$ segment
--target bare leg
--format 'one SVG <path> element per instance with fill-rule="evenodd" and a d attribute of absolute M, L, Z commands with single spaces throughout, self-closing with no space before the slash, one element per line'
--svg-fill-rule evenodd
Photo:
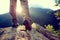
<path fill-rule="evenodd" d="M 18 23 L 17 21 L 16 12 L 16 4 L 17 0 L 10 0 L 10 13 L 12 17 L 12 26 L 14 27 L 18 26 L 17 22 Z"/>
<path fill-rule="evenodd" d="M 26 26 L 28 25 L 28 28 L 31 28 L 32 21 L 29 13 L 29 8 L 28 8 L 28 0 L 20 0 L 21 3 L 21 7 L 22 7 L 22 18 L 23 18 L 23 21 L 24 23 L 23 24 Z M 25 21 L 27 21 L 27 23 Z M 28 24 L 27 23 L 28 23 Z M 27 25 L 26 24 L 27 24 Z"/>

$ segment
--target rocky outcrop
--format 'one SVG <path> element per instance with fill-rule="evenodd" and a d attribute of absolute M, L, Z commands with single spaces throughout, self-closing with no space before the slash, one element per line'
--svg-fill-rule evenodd
<path fill-rule="evenodd" d="M 0 33 L 3 32 L 0 36 L 0 40 L 14 40 L 15 39 L 16 29 L 14 27 L 14 29 L 11 27 L 7 27 L 9 28 L 0 28 L 1 29 Z"/>
<path fill-rule="evenodd" d="M 36 30 L 40 33 L 41 33 L 46 37 L 51 40 L 60 40 L 60 37 L 55 35 L 52 33 L 48 31 L 39 25 L 37 23 L 38 28 Z"/>
<path fill-rule="evenodd" d="M 33 27 L 31 31 L 28 31 L 29 35 L 30 33 L 31 40 L 60 40 L 60 37 L 57 36 L 48 31 L 39 25 L 37 24 L 33 26 L 37 26 L 35 27 Z M 18 35 L 16 29 L 16 28 L 9 27 L 7 28 L 0 28 L 0 40 L 15 40 L 16 37 Z M 35 30 L 35 28 L 36 28 L 36 29 Z M 20 37 L 19 36 L 19 38 L 20 38 Z M 16 34 L 17 34 L 17 35 L 16 35 Z"/>

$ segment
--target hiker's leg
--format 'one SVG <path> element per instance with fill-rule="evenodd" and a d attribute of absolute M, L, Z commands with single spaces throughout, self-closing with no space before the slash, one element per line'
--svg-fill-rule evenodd
<path fill-rule="evenodd" d="M 28 0 L 20 0 L 22 11 L 22 15 L 23 21 L 28 20 L 30 22 L 32 22 L 29 11 L 28 2 Z"/>
<path fill-rule="evenodd" d="M 28 26 L 27 30 L 29 28 L 30 28 L 29 31 L 31 28 L 32 21 L 29 13 L 28 2 L 28 0 L 20 0 L 22 11 L 22 12 L 23 24 L 24 25 L 27 27 Z M 26 23 L 26 21 L 27 21 L 27 22 Z"/>
<path fill-rule="evenodd" d="M 16 14 L 16 4 L 17 0 L 10 0 L 10 13 L 12 17 L 12 26 L 14 27 L 18 26 L 18 24 Z"/>

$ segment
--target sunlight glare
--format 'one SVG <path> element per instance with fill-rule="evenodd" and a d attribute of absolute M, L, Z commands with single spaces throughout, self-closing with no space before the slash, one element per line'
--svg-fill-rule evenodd
<path fill-rule="evenodd" d="M 4 14 L 9 12 L 10 6 L 10 0 L 0 0 L 0 14 Z M 16 12 L 20 13 L 22 10 L 21 5 L 19 0 L 17 0 L 17 5 Z"/>
<path fill-rule="evenodd" d="M 43 0 L 28 0 L 29 7 L 38 7 L 42 8 L 40 7 L 47 8 L 55 10 L 60 9 L 60 7 L 56 7 L 54 6 L 55 4 L 54 0 L 45 0 L 47 1 Z M 10 6 L 10 0 L 0 0 L 0 14 L 4 14 L 9 12 Z M 21 7 L 20 0 L 17 0 L 17 10 L 16 8 L 17 15 L 18 13 L 21 14 L 22 8 Z"/>
<path fill-rule="evenodd" d="M 4 14 L 8 12 L 9 12 L 9 8 L 10 4 L 9 6 L 10 2 L 9 0 L 0 0 L 0 14 Z"/>
<path fill-rule="evenodd" d="M 21 14 L 22 9 L 21 6 L 20 2 L 21 1 L 17 0 L 17 5 L 16 12 Z"/>

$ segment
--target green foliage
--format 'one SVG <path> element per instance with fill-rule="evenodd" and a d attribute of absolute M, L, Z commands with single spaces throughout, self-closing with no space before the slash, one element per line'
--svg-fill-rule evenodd
<path fill-rule="evenodd" d="M 56 5 L 54 6 L 59 6 L 60 2 L 60 0 L 55 0 Z"/>
<path fill-rule="evenodd" d="M 51 32 L 54 31 L 53 26 L 49 24 L 46 26 L 46 30 L 51 31 Z"/>
<path fill-rule="evenodd" d="M 56 35 L 56 36 L 60 36 L 60 30 L 56 30 L 56 32 L 52 25 L 48 24 L 47 26 L 45 25 L 46 30 L 47 30 Z"/>
<path fill-rule="evenodd" d="M 54 34 L 58 36 L 60 36 L 60 30 L 55 30 L 57 31 L 53 31 Z"/>

